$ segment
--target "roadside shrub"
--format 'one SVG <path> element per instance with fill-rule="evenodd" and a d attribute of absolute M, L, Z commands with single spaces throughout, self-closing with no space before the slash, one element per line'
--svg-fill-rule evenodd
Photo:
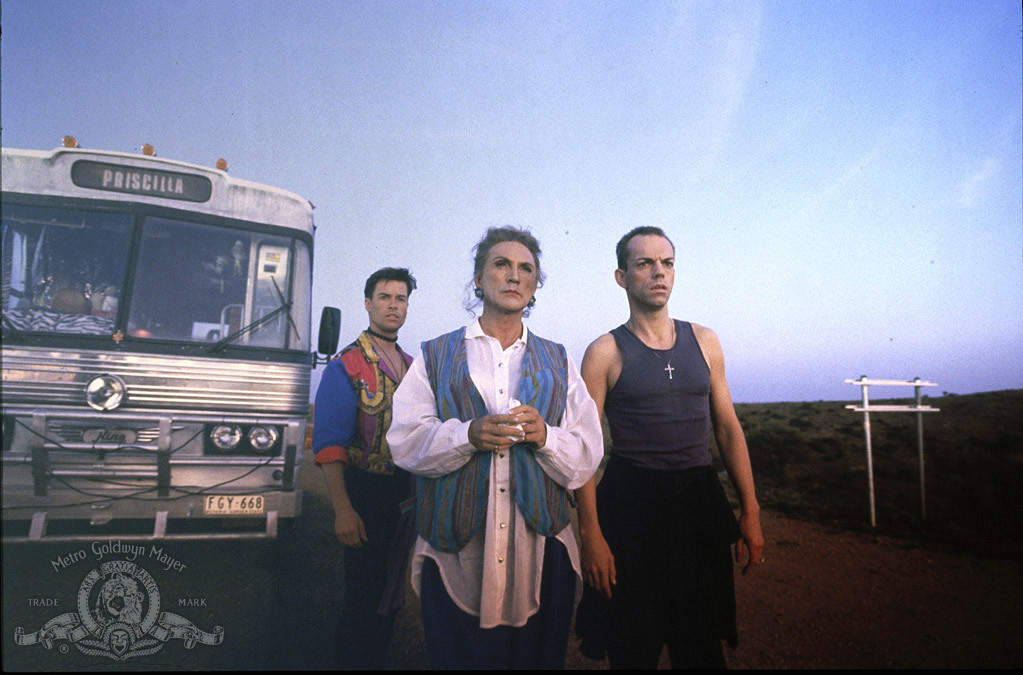
<path fill-rule="evenodd" d="M 754 474 L 778 478 L 782 478 L 789 462 L 803 460 L 809 456 L 810 450 L 807 442 L 801 434 L 788 424 L 771 420 L 747 432 L 746 438 Z"/>
<path fill-rule="evenodd" d="M 808 418 L 800 416 L 802 417 L 796 417 L 789 420 L 789 425 L 795 428 L 800 429 L 807 429 L 814 425 L 812 423 Z"/>

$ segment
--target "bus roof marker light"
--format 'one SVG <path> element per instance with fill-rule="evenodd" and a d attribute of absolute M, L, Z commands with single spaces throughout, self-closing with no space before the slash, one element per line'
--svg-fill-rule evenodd
<path fill-rule="evenodd" d="M 151 144 L 145 143 L 141 149 L 143 154 L 147 156 L 155 156 L 156 154 L 155 148 Z"/>
<path fill-rule="evenodd" d="M 62 146 L 69 148 L 78 148 L 78 143 L 75 137 L 69 135 L 65 135 L 62 140 Z"/>
<path fill-rule="evenodd" d="M 227 160 L 223 158 L 219 158 L 215 164 L 216 168 L 223 171 L 228 171 L 228 164 Z"/>

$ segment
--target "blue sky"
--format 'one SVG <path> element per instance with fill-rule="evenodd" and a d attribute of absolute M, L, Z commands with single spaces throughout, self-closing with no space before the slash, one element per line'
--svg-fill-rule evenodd
<path fill-rule="evenodd" d="M 528 226 L 541 240 L 548 280 L 528 325 L 538 333 L 565 343 L 578 362 L 588 342 L 627 319 L 625 294 L 612 280 L 616 239 L 637 224 L 663 227 L 677 246 L 677 278 L 670 306 L 674 316 L 711 326 L 721 338 L 736 401 L 856 399 L 860 392 L 845 377 L 926 378 L 955 393 L 1023 387 L 1023 17 L 1016 1 L 550 2 L 187 2 L 2 0 L 0 66 L 2 144 L 47 150 L 71 133 L 87 148 L 133 151 L 150 142 L 161 156 L 208 165 L 225 156 L 234 175 L 291 189 L 316 205 L 314 313 L 327 304 L 343 308 L 343 341 L 366 325 L 360 292 L 365 278 L 381 265 L 409 266 L 420 281 L 401 340 L 407 348 L 469 320 L 461 305 L 471 270 L 470 249 L 488 225 Z M 904 390 L 881 390 L 871 396 L 906 395 Z"/>

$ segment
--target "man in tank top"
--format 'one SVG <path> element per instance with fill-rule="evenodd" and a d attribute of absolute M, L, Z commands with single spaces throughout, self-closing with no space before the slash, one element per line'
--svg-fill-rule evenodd
<path fill-rule="evenodd" d="M 674 282 L 674 246 L 660 228 L 639 227 L 626 234 L 618 244 L 616 282 L 626 290 L 630 311 L 629 322 L 596 339 L 586 351 L 580 372 L 599 411 L 607 415 L 614 449 L 598 488 L 595 478 L 576 491 L 586 591 L 576 620 L 584 654 L 599 659 L 606 653 L 612 668 L 656 668 L 663 648 L 667 644 L 672 667 L 725 667 L 721 639 L 736 645 L 735 606 L 730 545 L 734 543 L 736 561 L 745 559 L 744 574 L 762 562 L 764 545 L 747 446 L 731 400 L 720 342 L 712 329 L 670 318 L 667 305 Z M 709 446 L 711 432 L 742 507 L 737 524 L 712 464 Z"/>

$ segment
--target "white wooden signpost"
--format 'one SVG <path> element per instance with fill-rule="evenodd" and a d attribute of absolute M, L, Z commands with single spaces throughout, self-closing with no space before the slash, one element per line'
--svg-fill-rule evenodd
<path fill-rule="evenodd" d="M 844 382 L 860 385 L 862 389 L 862 406 L 846 405 L 847 409 L 863 412 L 868 476 L 870 516 L 871 526 L 876 528 L 875 504 L 870 419 L 870 412 L 912 412 L 917 414 L 917 425 L 921 510 L 921 518 L 926 518 L 923 433 L 922 412 L 939 412 L 939 409 L 921 404 L 921 387 L 937 387 L 936 383 L 923 381 L 918 377 L 911 381 L 878 379 L 868 379 L 865 375 L 857 380 L 847 378 Z M 879 386 L 915 386 L 915 405 L 877 405 L 873 406 L 869 405 L 868 389 L 870 385 Z"/>

